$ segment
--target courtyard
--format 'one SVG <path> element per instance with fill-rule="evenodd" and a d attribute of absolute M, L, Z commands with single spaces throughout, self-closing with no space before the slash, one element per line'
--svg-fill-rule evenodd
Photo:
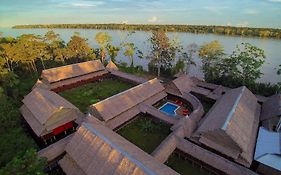
<path fill-rule="evenodd" d="M 133 85 L 123 81 L 115 79 L 104 79 L 101 81 L 99 81 L 83 85 L 72 89 L 66 90 L 60 93 L 59 94 L 74 105 L 80 109 L 80 111 L 85 113 L 90 105 L 98 102 L 109 97 L 119 93 L 133 87 Z"/>
<path fill-rule="evenodd" d="M 117 133 L 125 138 L 129 141 L 137 146 L 147 153 L 152 153 L 163 140 L 171 133 L 170 128 L 171 126 L 167 124 L 153 119 L 149 116 L 145 114 L 139 114 L 136 119 L 121 128 L 117 131 Z"/>

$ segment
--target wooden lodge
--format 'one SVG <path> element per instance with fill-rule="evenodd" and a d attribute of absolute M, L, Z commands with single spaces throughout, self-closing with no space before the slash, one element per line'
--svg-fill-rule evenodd
<path fill-rule="evenodd" d="M 69 129 L 75 129 L 75 120 L 83 115 L 79 110 L 79 109 L 63 98 L 54 92 L 49 90 L 39 88 L 35 88 L 22 100 L 23 104 L 20 109 L 22 114 L 24 118 L 31 128 L 36 135 L 46 142 L 51 139 L 56 139 L 56 136 L 67 131 Z"/>
<path fill-rule="evenodd" d="M 170 156 L 178 151 L 183 157 L 188 156 L 199 162 L 203 162 L 204 167 L 212 169 L 215 174 L 225 173 L 232 175 L 257 175 L 256 170 L 263 172 L 270 166 L 274 166 L 274 172 L 280 173 L 280 168 L 263 159 L 268 157 L 275 160 L 276 153 L 280 157 L 280 134 L 271 132 L 276 132 L 280 126 L 276 122 L 280 117 L 280 95 L 269 97 L 262 97 L 254 95 L 245 86 L 233 89 L 209 83 L 187 75 L 181 75 L 164 85 L 157 79 L 148 80 L 144 78 L 119 71 L 117 66 L 111 60 L 105 68 L 100 61 L 95 60 L 46 70 L 42 71 L 41 80 L 37 81 L 31 92 L 22 100 L 23 104 L 20 108 L 22 115 L 36 136 L 46 142 L 66 132 L 65 137 L 39 151 L 38 155 L 46 158 L 50 164 L 60 167 L 63 172 L 68 175 L 86 175 L 90 174 L 119 175 L 123 174 L 142 175 L 173 175 L 178 173 L 164 164 Z M 82 114 L 79 109 L 56 93 L 107 77 L 118 78 L 136 85 L 134 87 L 91 105 L 87 114 Z M 151 154 L 145 152 L 115 132 L 116 130 L 134 120 L 141 113 L 151 116 L 159 121 L 167 123 L 171 126 L 169 134 Z M 191 105 L 192 109 L 188 115 L 170 115 L 160 110 L 157 104 L 167 103 L 168 99 L 172 102 L 177 101 Z M 205 114 L 201 97 L 215 101 L 214 105 L 210 108 L 209 112 Z M 274 126 L 270 132 L 261 127 L 258 133 L 260 121 L 264 127 L 269 126 L 266 121 L 273 121 L 270 126 Z M 253 169 L 253 163 L 260 162 L 259 169 Z M 71 129 L 75 129 L 75 133 L 66 133 Z M 183 104 L 177 103 L 178 107 L 185 108 Z M 271 148 L 266 148 L 268 144 Z M 272 142 L 271 144 L 263 142 Z"/>

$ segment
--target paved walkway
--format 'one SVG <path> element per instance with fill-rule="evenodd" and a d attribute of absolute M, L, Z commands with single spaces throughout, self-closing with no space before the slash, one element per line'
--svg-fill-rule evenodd
<path fill-rule="evenodd" d="M 165 114 L 156 108 L 152 106 L 148 105 L 142 103 L 142 105 L 141 103 L 139 107 L 141 111 L 141 112 L 146 113 L 147 113 L 153 116 L 170 124 L 175 124 L 178 120 L 180 118 L 179 116 L 171 117 Z"/>

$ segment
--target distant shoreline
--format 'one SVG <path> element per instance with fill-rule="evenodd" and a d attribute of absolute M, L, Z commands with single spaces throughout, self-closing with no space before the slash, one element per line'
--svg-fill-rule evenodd
<path fill-rule="evenodd" d="M 259 28 L 245 27 L 223 26 L 201 25 L 163 25 L 141 24 L 37 24 L 33 25 L 16 25 L 11 28 L 16 29 L 24 29 L 43 28 L 47 28 L 52 29 L 56 28 L 65 29 L 97 29 L 118 30 L 141 31 L 151 31 L 159 29 L 162 29 L 168 32 L 185 32 L 189 33 L 208 34 L 216 34 L 230 36 L 246 36 L 251 37 L 270 38 L 281 39 L 281 29 L 267 28 Z"/>

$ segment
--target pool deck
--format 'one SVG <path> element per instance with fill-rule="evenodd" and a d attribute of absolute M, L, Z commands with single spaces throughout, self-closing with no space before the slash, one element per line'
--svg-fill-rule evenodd
<path fill-rule="evenodd" d="M 179 106 L 175 111 L 177 116 L 181 117 L 185 117 L 183 114 L 183 112 L 186 108 L 177 104 L 172 100 L 168 99 L 165 103 L 158 108 L 159 110 L 168 103 L 169 103 Z"/>

